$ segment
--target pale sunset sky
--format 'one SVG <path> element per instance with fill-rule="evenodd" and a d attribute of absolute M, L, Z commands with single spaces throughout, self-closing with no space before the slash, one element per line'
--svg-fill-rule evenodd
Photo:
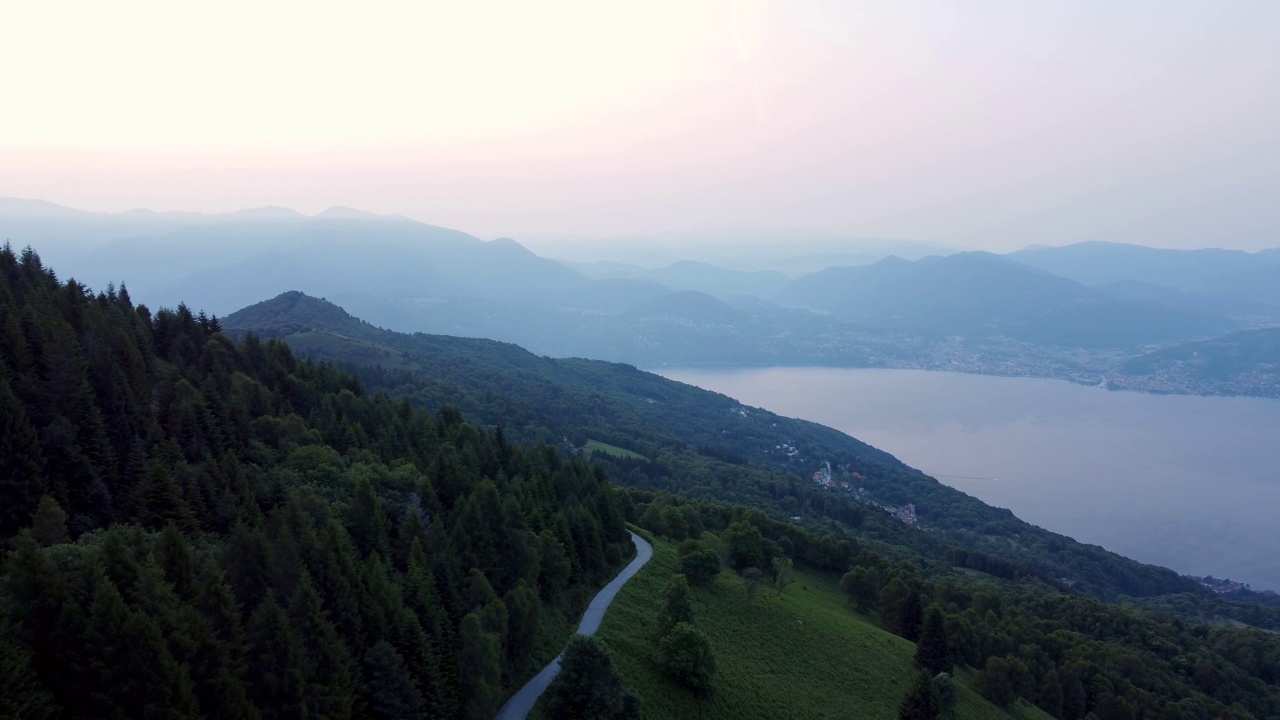
<path fill-rule="evenodd" d="M 0 10 L 0 196 L 39 198 L 87 210 L 227 210 L 276 204 L 312 213 L 336 204 L 403 215 L 487 237 L 780 231 L 920 240 L 998 251 L 1038 243 L 1108 240 L 1174 247 L 1224 246 L 1251 249 L 1280 245 L 1280 2 L 1270 0 L 884 1 L 762 0 L 295 2 L 225 0 L 218 2 L 5 2 Z"/>

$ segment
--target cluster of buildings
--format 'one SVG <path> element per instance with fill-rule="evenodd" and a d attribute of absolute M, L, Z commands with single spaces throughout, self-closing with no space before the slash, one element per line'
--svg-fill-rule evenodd
<path fill-rule="evenodd" d="M 894 517 L 907 524 L 913 525 L 917 524 L 916 509 L 912 502 L 900 507 L 895 507 L 883 505 L 867 497 L 867 491 L 861 486 L 855 488 L 850 481 L 857 480 L 865 480 L 865 476 L 855 471 L 847 471 L 841 466 L 842 477 L 846 475 L 851 480 L 837 480 L 828 460 L 818 469 L 812 473 L 813 482 L 822 487 L 852 495 L 855 499 L 877 508 L 883 509 Z"/>

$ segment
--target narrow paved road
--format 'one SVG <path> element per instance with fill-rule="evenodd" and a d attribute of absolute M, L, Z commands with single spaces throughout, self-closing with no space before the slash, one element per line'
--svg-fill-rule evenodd
<path fill-rule="evenodd" d="M 652 545 L 638 535 L 631 533 L 631 537 L 637 551 L 636 557 L 607 585 L 593 598 L 580 623 L 577 634 L 592 635 L 598 630 L 607 609 L 622 586 L 644 565 L 651 559 L 653 552 Z M 532 679 L 507 701 L 497 715 L 497 720 L 524 720 L 538 699 L 559 672 L 561 659 L 558 655 Z"/>

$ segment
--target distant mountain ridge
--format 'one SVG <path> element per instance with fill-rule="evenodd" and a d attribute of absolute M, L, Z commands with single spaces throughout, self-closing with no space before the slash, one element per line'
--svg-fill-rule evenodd
<path fill-rule="evenodd" d="M 954 335 L 1002 335 L 1042 344 L 1087 347 L 1121 347 L 1215 334 L 1233 328 L 1231 320 L 1208 312 L 1120 300 L 1063 277 L 990 253 L 969 252 L 909 262 L 894 258 L 865 267 L 833 268 L 794 281 L 778 298 L 796 305 L 877 326 Z"/>
<path fill-rule="evenodd" d="M 0 235 L 19 247 L 32 242 L 60 273 L 96 289 L 127 277 L 131 294 L 154 308 L 198 300 L 206 311 L 220 315 L 291 288 L 326 297 L 385 328 L 511 341 L 544 355 L 589 357 L 649 366 L 709 366 L 816 365 L 846 367 L 906 367 L 1000 374 L 1029 374 L 1092 382 L 1115 371 L 1119 362 L 1154 349 L 1280 322 L 1280 251 L 1174 251 L 1101 243 L 1023 250 L 1005 257 L 981 252 L 882 258 L 870 264 L 834 266 L 795 279 L 777 270 L 744 271 L 685 258 L 652 269 L 619 262 L 565 263 L 538 255 L 510 237 L 486 242 L 467 233 L 406 218 L 337 207 L 312 217 L 274 206 L 227 213 L 89 213 L 43 202 L 0 198 Z M 837 241 L 814 241 L 832 262 L 850 256 Z M 881 247 L 923 252 L 926 246 L 885 243 Z M 1192 384 L 1176 391 L 1199 392 Z"/>

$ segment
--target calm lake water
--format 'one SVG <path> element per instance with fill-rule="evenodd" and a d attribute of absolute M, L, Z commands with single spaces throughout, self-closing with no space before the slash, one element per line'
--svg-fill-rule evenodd
<path fill-rule="evenodd" d="M 732 396 L 743 403 L 830 426 L 887 451 L 945 483 L 1040 526 L 1135 558 L 1191 574 L 1210 574 L 1251 583 L 1255 589 L 1280 589 L 1280 399 L 1164 396 L 1102 390 L 1054 380 L 994 377 L 911 370 L 861 370 L 818 368 L 775 368 L 722 371 L 661 369 L 661 375 Z"/>

